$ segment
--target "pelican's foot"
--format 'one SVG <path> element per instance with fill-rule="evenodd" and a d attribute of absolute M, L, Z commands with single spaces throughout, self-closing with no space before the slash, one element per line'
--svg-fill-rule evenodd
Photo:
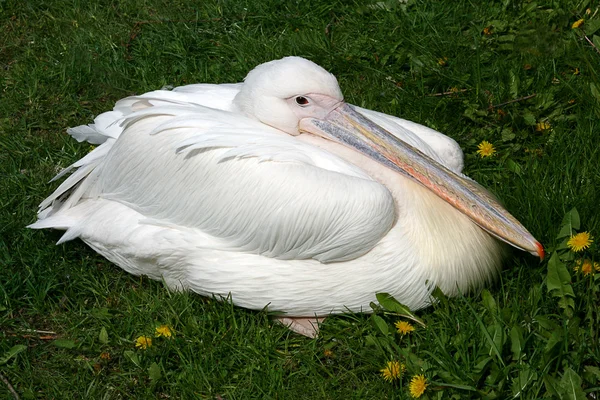
<path fill-rule="evenodd" d="M 282 324 L 286 326 L 291 330 L 297 333 L 310 338 L 314 338 L 318 335 L 319 331 L 319 324 L 324 321 L 325 317 L 276 317 L 275 320 Z"/>

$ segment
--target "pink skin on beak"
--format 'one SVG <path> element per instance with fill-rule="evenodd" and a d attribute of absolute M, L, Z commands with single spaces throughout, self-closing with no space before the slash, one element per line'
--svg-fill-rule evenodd
<path fill-rule="evenodd" d="M 524 226 L 505 209 L 483 188 L 473 180 L 455 173 L 426 155 L 416 148 L 404 142 L 356 111 L 348 104 L 341 102 L 322 118 L 310 116 L 300 119 L 299 131 L 313 134 L 339 143 L 356 150 L 389 168 L 409 177 L 427 188 L 461 212 L 486 231 L 497 238 L 519 249 L 526 251 L 543 259 L 545 254 L 543 247 L 527 230 Z"/>

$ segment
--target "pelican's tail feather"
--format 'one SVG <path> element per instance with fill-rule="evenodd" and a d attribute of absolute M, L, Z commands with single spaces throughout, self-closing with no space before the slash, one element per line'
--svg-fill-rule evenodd
<path fill-rule="evenodd" d="M 65 234 L 60 238 L 57 244 L 60 244 L 73 239 L 79 235 L 79 231 L 75 232 L 71 228 L 77 224 L 78 219 L 71 216 L 65 216 L 60 214 L 38 219 L 35 223 L 28 225 L 27 228 L 34 229 L 41 229 L 50 228 L 62 230 L 66 230 Z"/>
<path fill-rule="evenodd" d="M 26 227 L 33 229 L 41 229 L 52 228 L 66 231 L 56 244 L 61 244 L 79 237 L 86 226 L 86 222 L 95 212 L 97 208 L 97 202 L 86 203 L 88 202 L 69 208 L 65 207 L 63 203 L 60 203 L 59 211 L 49 215 L 39 214 L 36 222 Z M 46 210 L 52 209 L 53 205 Z"/>
<path fill-rule="evenodd" d="M 79 126 L 67 129 L 67 133 L 79 142 L 86 142 L 98 146 L 81 159 L 64 169 L 53 178 L 51 182 L 62 178 L 72 171 L 72 174 L 47 198 L 39 205 L 38 216 L 39 221 L 31 225 L 31 228 L 54 227 L 62 230 L 59 223 L 41 224 L 41 221 L 55 215 L 61 211 L 66 211 L 78 204 L 82 198 L 96 197 L 93 192 L 93 187 L 100 173 L 105 158 L 116 141 L 130 123 L 138 118 L 142 118 L 153 111 L 146 109 L 162 106 L 174 108 L 177 113 L 195 103 L 207 102 L 219 96 L 211 94 L 216 90 L 214 85 L 195 85 L 194 88 L 187 89 L 181 93 L 162 90 L 125 98 L 118 101 L 113 110 L 98 115 L 91 124 Z M 233 98 L 239 89 L 236 85 L 229 85 L 225 91 L 227 98 Z"/>
<path fill-rule="evenodd" d="M 70 172 L 75 170 L 53 193 L 40 204 L 38 212 L 38 221 L 29 227 L 34 228 L 42 228 L 51 227 L 62 229 L 68 228 L 54 218 L 43 223 L 42 222 L 62 210 L 68 209 L 77 204 L 82 197 L 88 192 L 95 180 L 95 172 L 123 130 L 121 123 L 124 113 L 120 111 L 109 111 L 97 116 L 92 124 L 67 129 L 68 134 L 80 142 L 86 141 L 95 145 L 99 145 L 82 158 L 64 169 L 53 178 L 51 182 L 60 179 Z"/>

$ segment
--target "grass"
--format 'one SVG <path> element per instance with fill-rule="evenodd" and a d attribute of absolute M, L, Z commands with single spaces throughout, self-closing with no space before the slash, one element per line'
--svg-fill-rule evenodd
<path fill-rule="evenodd" d="M 600 12 L 594 2 L 584 0 L 467 2 L 419 1 L 345 2 L 205 1 L 9 1 L 0 2 L 2 89 L 0 100 L 0 375 L 0 396 L 11 397 L 7 381 L 21 398 L 241 398 L 409 398 L 407 383 L 414 374 L 424 374 L 430 384 L 422 398 L 596 398 L 600 391 L 599 274 L 585 275 L 572 269 L 579 258 L 599 259 L 598 244 L 576 255 L 564 246 L 574 227 L 600 238 L 600 171 L 598 137 L 600 118 Z M 335 74 L 349 102 L 426 124 L 455 138 L 465 151 L 466 173 L 496 193 L 553 255 L 542 263 L 518 251 L 509 259 L 498 283 L 480 293 L 449 299 L 438 293 L 440 303 L 417 314 L 428 326 L 403 337 L 394 332 L 394 302 L 375 314 L 338 316 L 327 320 L 318 339 L 308 341 L 271 322 L 266 312 L 252 312 L 189 293 L 169 293 L 160 283 L 128 275 L 77 241 L 55 247 L 60 233 L 24 229 L 35 220 L 36 207 L 54 186 L 47 183 L 57 171 L 83 156 L 90 146 L 77 143 L 64 133 L 66 127 L 87 123 L 122 97 L 159 88 L 198 82 L 238 82 L 258 63 L 288 55 L 309 57 Z M 156 338 L 147 350 L 135 349 L 135 339 L 163 324 L 173 327 L 174 338 Z M 388 384 L 379 372 L 392 359 L 404 363 L 407 369 L 402 379 Z M 477 146 L 483 139 L 495 145 L 496 154 L 486 159 L 476 155 Z M 586 23 L 574 30 L 572 24 L 583 17 Z"/>

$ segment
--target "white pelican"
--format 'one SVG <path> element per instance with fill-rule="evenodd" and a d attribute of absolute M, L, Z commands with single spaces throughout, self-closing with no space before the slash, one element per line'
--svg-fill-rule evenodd
<path fill-rule="evenodd" d="M 92 124 L 68 130 L 75 139 L 101 145 L 57 176 L 77 168 L 40 206 L 38 221 L 29 227 L 66 229 L 58 244 L 78 237 L 103 256 L 130 273 L 164 281 L 172 289 L 190 289 L 202 295 L 229 296 L 237 306 L 284 312 L 292 329 L 314 336 L 310 319 L 340 312 L 366 312 L 378 292 L 387 292 L 412 309 L 425 308 L 436 285 L 450 296 L 477 287 L 491 280 L 499 271 L 503 250 L 498 239 L 543 258 L 543 248 L 526 229 L 475 182 L 461 174 L 464 155 L 454 140 L 416 123 L 346 104 L 335 77 L 312 62 L 295 56 L 259 65 L 239 84 L 197 84 L 130 97 L 118 101 L 114 110 L 99 115 Z"/>

